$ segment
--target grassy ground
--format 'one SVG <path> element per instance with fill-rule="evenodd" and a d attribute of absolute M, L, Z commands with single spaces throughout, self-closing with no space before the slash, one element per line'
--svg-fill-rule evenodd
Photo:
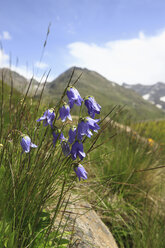
<path fill-rule="evenodd" d="M 106 141 L 109 134 L 118 133 L 117 136 L 111 139 L 98 150 L 94 151 L 90 154 L 90 165 L 88 169 L 90 176 L 88 188 L 91 194 L 89 194 L 88 199 L 94 205 L 104 221 L 110 228 L 119 246 L 128 248 L 132 247 L 147 248 L 155 248 L 164 247 L 165 241 L 165 228 L 164 224 L 165 218 L 164 211 L 165 209 L 164 204 L 165 200 L 164 197 L 165 183 L 164 178 L 165 168 L 156 169 L 164 163 L 164 154 L 161 149 L 161 145 L 154 145 L 149 142 L 145 143 L 141 140 L 137 139 L 135 133 L 128 134 L 125 130 L 117 130 L 113 127 L 110 127 L 104 134 L 100 141 Z M 161 131 L 164 136 L 164 130 L 162 129 L 158 131 L 159 136 L 154 138 L 159 140 Z"/>
<path fill-rule="evenodd" d="M 21 95 L 0 81 L 0 139 L 0 194 L 1 198 L 0 205 L 0 247 L 7 248 L 22 248 L 35 247 L 39 248 L 52 247 L 67 247 L 69 240 L 63 240 L 65 225 L 61 230 L 60 223 L 54 231 L 53 226 L 58 214 L 62 209 L 65 210 L 67 203 L 66 193 L 72 188 L 75 183 L 76 177 L 74 172 L 71 158 L 65 157 L 62 152 L 60 142 L 53 148 L 53 138 L 50 126 L 46 127 L 35 121 L 43 114 L 43 108 L 39 102 Z M 37 145 L 37 148 L 31 148 L 29 153 L 24 152 L 20 144 L 24 135 L 31 137 L 31 142 Z M 47 210 L 49 205 L 53 200 L 53 207 L 50 212 Z"/>
<path fill-rule="evenodd" d="M 132 128 L 137 131 L 140 135 L 145 137 L 149 139 L 151 139 L 156 142 L 160 144 L 159 145 L 165 148 L 165 120 L 156 120 L 154 121 L 147 121 L 135 123 L 132 123 Z"/>

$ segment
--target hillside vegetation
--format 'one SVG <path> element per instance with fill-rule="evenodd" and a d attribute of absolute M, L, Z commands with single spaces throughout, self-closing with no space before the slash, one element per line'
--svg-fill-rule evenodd
<path fill-rule="evenodd" d="M 14 113 L 16 113 L 16 108 L 18 107 L 19 103 L 23 97 L 23 95 L 16 90 L 17 89 L 12 88 L 6 84 L 4 83 L 0 80 L 0 102 L 1 120 L 1 125 L 4 124 L 8 124 L 10 120 L 11 116 L 13 116 Z M 2 118 L 3 115 L 3 120 Z"/>
<path fill-rule="evenodd" d="M 165 118 L 165 112 L 159 109 L 152 104 L 145 100 L 131 89 L 127 89 L 119 85 L 114 82 L 108 80 L 96 72 L 85 69 L 77 68 L 76 66 L 71 82 L 72 84 L 77 81 L 77 78 L 80 77 L 76 85 L 77 89 L 81 91 L 82 98 L 87 95 L 92 95 L 96 98 L 98 102 L 102 107 L 102 113 L 104 114 L 110 111 L 111 108 L 115 105 L 122 106 L 123 108 L 122 112 L 120 115 L 119 121 L 128 123 L 134 120 L 145 120 L 150 119 Z M 61 74 L 60 76 L 51 82 L 47 82 L 44 91 L 43 97 L 43 101 L 46 105 L 49 104 L 55 105 L 59 99 L 69 79 L 73 72 L 73 68 L 70 69 Z M 13 87 L 20 92 L 25 94 L 28 87 L 29 81 L 15 72 L 5 68 L 6 69 L 0 69 L 0 78 L 4 77 L 4 82 L 8 83 L 9 87 L 13 82 Z M 34 96 L 39 83 L 32 79 L 32 83 L 28 95 Z M 38 93 L 36 99 L 39 99 L 43 86 L 41 83 L 38 89 Z M 74 113 L 77 114 L 76 109 L 74 109 Z"/>
<path fill-rule="evenodd" d="M 145 121 L 136 123 L 132 123 L 132 127 L 135 131 L 136 129 L 140 135 L 148 138 L 152 138 L 154 141 L 159 143 L 160 144 L 165 145 L 165 120 L 156 120 L 154 121 Z"/>
<path fill-rule="evenodd" d="M 27 247 L 32 248 L 52 248 L 56 247 L 61 248 L 74 247 L 72 240 L 68 239 L 66 228 L 68 221 L 62 226 L 53 224 L 58 223 L 57 216 L 63 217 L 63 213 L 67 211 L 68 195 L 73 194 L 80 198 L 87 199 L 98 213 L 114 235 L 119 248 L 157 248 L 164 247 L 165 241 L 165 206 L 164 194 L 165 190 L 164 169 L 163 165 L 164 157 L 159 143 L 164 135 L 164 124 L 158 125 L 151 124 L 151 128 L 145 128 L 146 132 L 140 133 L 148 138 L 152 137 L 157 142 L 153 143 L 139 139 L 135 132 L 128 133 L 125 129 L 121 129 L 115 126 L 113 121 L 116 109 L 114 109 L 108 118 L 102 119 L 100 123 L 98 133 L 94 132 L 91 138 L 84 137 L 83 144 L 86 155 L 83 161 L 78 158 L 73 162 L 70 156 L 66 157 L 66 153 L 62 153 L 62 146 L 59 140 L 54 148 L 51 126 L 46 127 L 36 121 L 48 107 L 33 99 L 22 95 L 0 81 L 1 121 L 0 146 L 0 193 L 1 197 L 0 206 L 0 247 L 9 248 Z M 66 138 L 71 124 L 70 120 L 62 123 L 58 118 L 62 101 L 55 108 L 56 118 L 54 127 L 61 128 Z M 23 134 L 31 136 L 32 142 L 39 147 L 31 148 L 29 153 L 23 152 L 20 143 Z M 80 161 L 88 173 L 88 179 L 79 182 L 76 178 L 74 167 Z M 81 95 L 85 94 L 85 89 L 80 82 L 74 87 L 80 86 L 79 91 Z M 49 88 L 50 92 L 58 90 L 58 98 L 63 86 L 62 82 L 59 88 L 53 89 Z M 73 119 L 73 124 L 77 125 L 82 120 L 77 117 Z M 103 95 L 99 99 L 95 98 L 102 106 Z M 94 89 L 87 92 L 87 95 L 94 95 Z M 135 129 L 137 124 L 132 124 Z M 151 131 L 153 126 L 156 131 Z M 115 88 L 121 86 L 111 86 Z M 50 102 L 50 107 L 54 107 Z"/>
<path fill-rule="evenodd" d="M 164 178 L 165 172 L 164 164 L 165 154 L 162 150 L 161 145 L 146 140 L 146 142 L 137 138 L 135 132 L 129 133 L 125 130 L 116 129 L 113 125 L 107 129 L 102 138 L 102 142 L 107 142 L 97 151 L 93 151 L 90 155 L 91 162 L 88 171 L 93 177 L 89 179 L 88 185 L 89 194 L 88 198 L 93 204 L 101 215 L 104 222 L 108 225 L 114 236 L 120 248 L 155 248 L 164 247 L 165 241 L 165 228 L 164 223 L 165 219 L 164 210 L 165 197 L 164 199 L 165 187 L 165 182 Z M 111 132 L 118 133 L 116 137 L 108 140 L 108 138 Z M 164 135 L 164 129 L 158 130 L 159 135 Z M 152 129 L 151 132 L 147 135 L 152 138 Z M 85 185 L 83 190 L 86 190 Z"/>
<path fill-rule="evenodd" d="M 81 93 L 83 97 L 87 95 L 93 95 L 97 99 L 98 103 L 102 105 L 104 113 L 108 112 L 112 107 L 112 106 L 117 105 L 124 106 L 125 114 L 129 120 L 144 120 L 148 119 L 161 118 L 165 116 L 165 113 L 157 108 L 152 104 L 145 100 L 140 96 L 132 90 L 126 89 L 122 86 L 108 80 L 99 74 L 93 71 L 86 69 L 76 68 L 71 82 L 75 82 L 80 75 L 81 75 L 80 79 L 76 85 L 77 88 Z M 44 92 L 44 96 L 46 101 L 50 101 L 54 102 L 58 99 L 62 92 L 65 86 L 73 71 L 73 67 L 62 74 L 56 79 L 50 83 L 48 83 Z"/>

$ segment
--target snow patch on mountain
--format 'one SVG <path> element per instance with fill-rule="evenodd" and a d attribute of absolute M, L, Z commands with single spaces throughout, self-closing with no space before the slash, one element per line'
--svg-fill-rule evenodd
<path fill-rule="evenodd" d="M 142 99 L 148 100 L 150 96 L 150 94 L 146 94 L 142 96 L 144 98 Z"/>
<path fill-rule="evenodd" d="M 129 86 L 125 83 L 123 83 L 124 88 L 125 87 L 128 87 L 135 91 L 140 95 L 146 100 L 154 104 L 159 106 L 157 106 L 159 109 L 161 105 L 161 109 L 165 110 L 165 83 L 161 82 L 159 82 L 153 85 L 141 85 L 143 84 L 129 85 Z"/>
<path fill-rule="evenodd" d="M 123 84 L 124 87 L 128 89 L 131 89 L 132 88 L 131 85 Z"/>
<path fill-rule="evenodd" d="M 160 104 L 156 104 L 156 106 L 157 108 L 162 109 L 162 106 Z"/>
<path fill-rule="evenodd" d="M 165 96 L 161 97 L 160 96 L 160 101 L 161 101 L 165 102 Z"/>

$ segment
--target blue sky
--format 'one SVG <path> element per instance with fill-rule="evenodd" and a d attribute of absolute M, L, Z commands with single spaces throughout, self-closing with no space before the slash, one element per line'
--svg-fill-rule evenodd
<path fill-rule="evenodd" d="M 50 80 L 57 76 L 71 66 L 75 65 L 88 68 L 97 71 L 109 79 L 121 84 L 122 82 L 152 84 L 158 81 L 165 81 L 165 0 L 63 0 L 1 0 L 0 5 L 0 41 L 4 49 L 0 53 L 0 67 L 9 66 L 9 58 L 11 58 L 12 64 L 12 68 L 18 71 L 25 76 L 29 76 L 34 71 L 36 78 L 40 77 L 44 71 L 48 71 L 51 67 L 51 73 Z M 47 28 L 51 21 L 50 32 L 42 61 L 40 59 L 43 45 L 46 36 Z M 15 66 L 18 60 L 17 69 Z"/>

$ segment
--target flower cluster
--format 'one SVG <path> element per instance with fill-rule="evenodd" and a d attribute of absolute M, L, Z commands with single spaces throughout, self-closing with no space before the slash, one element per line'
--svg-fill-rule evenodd
<path fill-rule="evenodd" d="M 97 132 L 100 128 L 98 124 L 101 119 L 94 119 L 96 114 L 100 114 L 101 106 L 95 101 L 94 97 L 90 96 L 85 97 L 83 101 L 77 89 L 71 86 L 67 90 L 66 94 L 68 98 L 68 103 L 64 103 L 59 109 L 53 108 L 49 109 L 44 112 L 43 116 L 38 119 L 37 122 L 43 121 L 43 126 L 50 126 L 52 130 L 53 140 L 53 146 L 60 145 L 64 156 L 68 157 L 70 155 L 71 160 L 75 160 L 79 157 L 80 160 L 83 160 L 86 156 L 83 146 L 83 138 L 86 137 L 91 138 L 93 132 Z M 67 119 L 72 121 L 72 118 L 70 112 L 75 103 L 78 106 L 82 106 L 83 102 L 86 107 L 90 116 L 84 117 L 80 117 L 77 126 L 71 126 L 68 135 L 68 139 L 64 137 L 62 130 L 56 127 L 54 122 L 56 116 L 64 123 Z M 24 135 L 22 137 L 21 144 L 23 151 L 27 153 L 30 152 L 30 147 L 36 148 L 37 146 L 31 142 L 30 136 Z M 83 179 L 87 179 L 87 173 L 84 167 L 80 164 L 76 162 L 76 166 L 74 166 L 74 170 L 79 180 Z"/>

